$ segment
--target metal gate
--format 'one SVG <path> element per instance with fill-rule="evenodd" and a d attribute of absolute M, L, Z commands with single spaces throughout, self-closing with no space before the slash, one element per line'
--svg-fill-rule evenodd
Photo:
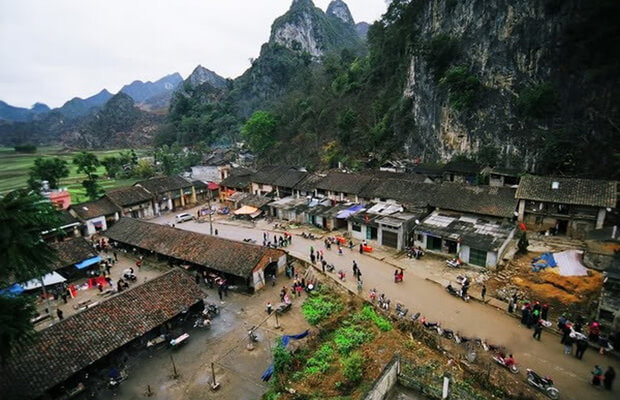
<path fill-rule="evenodd" d="M 396 248 L 397 248 L 398 244 L 398 234 L 394 232 L 383 230 L 382 233 L 382 245 L 391 247 Z"/>

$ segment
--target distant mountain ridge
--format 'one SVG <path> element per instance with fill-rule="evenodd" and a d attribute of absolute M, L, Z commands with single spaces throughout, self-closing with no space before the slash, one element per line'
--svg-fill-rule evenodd
<path fill-rule="evenodd" d="M 35 118 L 40 114 L 44 114 L 50 111 L 50 108 L 46 105 L 42 103 L 35 103 L 30 109 L 26 108 L 12 106 L 3 101 L 0 101 L 0 120 L 13 121 L 30 121 Z"/>

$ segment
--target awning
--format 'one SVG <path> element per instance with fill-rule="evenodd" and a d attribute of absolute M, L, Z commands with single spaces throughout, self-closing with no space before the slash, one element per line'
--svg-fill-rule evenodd
<path fill-rule="evenodd" d="M 7 288 L 3 289 L 0 290 L 0 295 L 9 297 L 13 297 L 20 294 L 24 292 L 24 289 L 20 284 L 16 283 Z"/>
<path fill-rule="evenodd" d="M 355 205 L 345 210 L 339 211 L 336 217 L 336 218 L 341 219 L 345 219 L 349 217 L 351 215 L 363 209 L 365 205 Z"/>
<path fill-rule="evenodd" d="M 259 210 L 255 212 L 251 214 L 250 213 L 250 217 L 253 219 L 257 217 L 262 214 L 262 210 Z"/>
<path fill-rule="evenodd" d="M 43 282 L 44 286 L 52 285 L 64 282 L 68 280 L 58 273 L 54 271 L 48 274 L 43 277 Z M 21 285 L 25 290 L 32 290 L 41 287 L 41 278 L 37 279 L 33 279 Z"/>
<path fill-rule="evenodd" d="M 218 190 L 220 185 L 214 182 L 208 182 L 207 187 L 210 190 Z"/>
<path fill-rule="evenodd" d="M 79 263 L 75 264 L 75 267 L 80 270 L 88 267 L 94 264 L 98 263 L 102 260 L 100 256 L 96 256 L 85 260 Z"/>
<path fill-rule="evenodd" d="M 244 206 L 233 212 L 233 214 L 238 215 L 249 215 L 253 214 L 258 211 L 258 209 L 254 207 L 248 206 Z"/>

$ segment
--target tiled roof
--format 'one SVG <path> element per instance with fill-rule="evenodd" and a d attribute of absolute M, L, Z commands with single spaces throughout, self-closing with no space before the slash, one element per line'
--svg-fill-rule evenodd
<path fill-rule="evenodd" d="M 425 183 L 395 179 L 373 179 L 372 182 L 361 191 L 360 196 L 367 199 L 379 198 L 395 200 L 404 204 L 415 206 L 424 207 L 432 203 L 435 191 L 438 185 L 430 183 Z"/>
<path fill-rule="evenodd" d="M 123 217 L 104 233 L 112 240 L 131 245 L 135 247 L 153 251 L 159 254 L 171 257 L 198 265 L 204 266 L 239 277 L 246 278 L 266 254 L 268 249 L 258 246 L 198 233 L 142 221 L 130 218 Z M 285 254 L 280 249 L 280 254 Z"/>
<path fill-rule="evenodd" d="M 289 166 L 265 166 L 258 170 L 252 177 L 252 182 L 288 188 L 292 188 L 304 178 L 308 173 Z"/>
<path fill-rule="evenodd" d="M 476 186 L 453 183 L 443 183 L 436 186 L 431 205 L 437 208 L 457 211 L 498 217 L 509 218 L 513 217 L 517 204 L 515 197 L 515 189 L 506 187 Z"/>
<path fill-rule="evenodd" d="M 114 204 L 107 197 L 103 197 L 97 200 L 73 205 L 69 206 L 71 210 L 75 211 L 79 218 L 83 220 L 87 220 L 92 218 L 111 215 L 115 213 L 120 211 L 119 207 Z"/>
<path fill-rule="evenodd" d="M 474 161 L 466 160 L 454 160 L 456 161 L 451 161 L 446 164 L 443 169 L 444 172 L 452 172 L 466 174 L 472 174 L 474 175 L 480 173 L 481 169 L 482 169 L 480 165 Z"/>
<path fill-rule="evenodd" d="M 97 254 L 94 250 L 92 245 L 88 241 L 82 237 L 78 237 L 60 242 L 50 243 L 51 248 L 56 249 L 58 260 L 51 268 L 54 270 L 75 264 L 87 259 L 97 256 Z"/>
<path fill-rule="evenodd" d="M 618 199 L 617 186 L 617 182 L 613 181 L 596 180 L 573 178 L 564 178 L 540 176 L 526 175 L 521 178 L 516 194 L 516 198 L 536 201 L 578 205 L 583 205 L 597 207 L 608 207 L 615 208 Z M 558 183 L 558 189 L 551 188 L 554 182 Z"/>
<path fill-rule="evenodd" d="M 139 186 L 130 186 L 132 187 L 127 187 L 113 190 L 106 192 L 106 196 L 116 204 L 122 207 L 129 206 L 145 202 L 152 200 L 154 196 L 144 188 Z"/>
<path fill-rule="evenodd" d="M 38 333 L 33 342 L 24 344 L 14 349 L 13 356 L 4 366 L 0 365 L 0 391 L 9 398 L 36 397 L 46 390 L 62 382 L 94 362 L 169 320 L 186 308 L 196 303 L 204 296 L 192 278 L 176 268 L 175 270 L 119 294 L 93 307 L 69 317 Z"/>
<path fill-rule="evenodd" d="M 368 170 L 361 173 L 363 175 L 370 176 L 377 179 L 394 179 L 409 182 L 424 182 L 426 178 L 424 175 L 404 172 L 401 173 L 395 172 L 376 170 Z"/>
<path fill-rule="evenodd" d="M 359 174 L 331 171 L 323 178 L 316 185 L 318 189 L 336 192 L 341 192 L 349 194 L 359 194 L 366 185 L 373 179 L 369 176 Z"/>
<path fill-rule="evenodd" d="M 156 195 L 160 195 L 170 191 L 191 187 L 193 185 L 185 179 L 179 176 L 168 176 L 164 177 L 158 177 L 152 178 L 135 183 L 135 184 L 143 187 L 153 194 Z"/>
<path fill-rule="evenodd" d="M 252 177 L 255 171 L 242 167 L 237 167 L 231 169 L 228 177 L 221 181 L 220 184 L 221 187 L 226 187 L 236 189 L 245 189 L 250 186 Z"/>
<path fill-rule="evenodd" d="M 294 187 L 294 189 L 302 191 L 306 191 L 306 192 L 315 190 L 319 181 L 323 179 L 325 175 L 314 173 L 308 173 L 305 177 L 298 182 Z"/>
<path fill-rule="evenodd" d="M 69 210 L 61 210 L 59 214 L 59 216 L 61 227 L 75 224 L 79 224 L 79 221 L 72 215 L 67 211 Z"/>

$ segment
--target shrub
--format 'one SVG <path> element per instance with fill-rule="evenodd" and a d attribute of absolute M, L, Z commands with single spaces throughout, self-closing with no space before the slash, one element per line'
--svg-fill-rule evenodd
<path fill-rule="evenodd" d="M 468 67 L 463 65 L 450 67 L 443 76 L 440 81 L 440 85 L 448 89 L 449 103 L 453 108 L 460 111 L 470 109 L 472 109 L 476 102 L 481 88 L 481 84 L 478 78 L 472 74 Z"/>
<path fill-rule="evenodd" d="M 292 358 L 291 354 L 286 350 L 280 341 L 278 341 L 278 344 L 274 347 L 273 354 L 274 373 L 278 374 L 279 373 L 283 373 L 287 371 L 291 364 Z"/>
<path fill-rule="evenodd" d="M 339 311 L 342 309 L 342 305 L 338 300 L 331 298 L 324 294 L 315 292 L 311 292 L 311 295 L 307 298 L 302 306 L 302 311 L 307 321 L 312 325 L 316 325 L 334 313 Z"/>
<path fill-rule="evenodd" d="M 433 74 L 436 81 L 439 81 L 455 58 L 458 57 L 458 47 L 459 41 L 446 34 L 439 34 L 434 36 L 425 46 L 425 59 Z"/>
<path fill-rule="evenodd" d="M 391 330 L 392 326 L 391 322 L 387 319 L 377 314 L 373 307 L 366 305 L 359 313 L 355 315 L 354 320 L 363 321 L 372 321 L 380 330 L 385 332 Z"/>
<path fill-rule="evenodd" d="M 335 333 L 334 342 L 339 353 L 344 355 L 348 354 L 357 347 L 366 342 L 372 340 L 373 336 L 371 332 L 365 331 L 362 327 L 355 325 L 339 328 Z"/>
<path fill-rule="evenodd" d="M 522 114 L 529 117 L 538 118 L 542 118 L 547 117 L 553 114 L 557 106 L 558 101 L 558 96 L 555 87 L 550 83 L 540 83 L 524 88 L 520 93 L 517 102 L 517 107 Z"/>
<path fill-rule="evenodd" d="M 360 382 L 363 376 L 363 370 L 364 360 L 359 352 L 354 352 L 348 357 L 342 360 L 343 372 L 344 377 L 347 379 L 348 383 L 352 385 L 356 384 Z"/>

